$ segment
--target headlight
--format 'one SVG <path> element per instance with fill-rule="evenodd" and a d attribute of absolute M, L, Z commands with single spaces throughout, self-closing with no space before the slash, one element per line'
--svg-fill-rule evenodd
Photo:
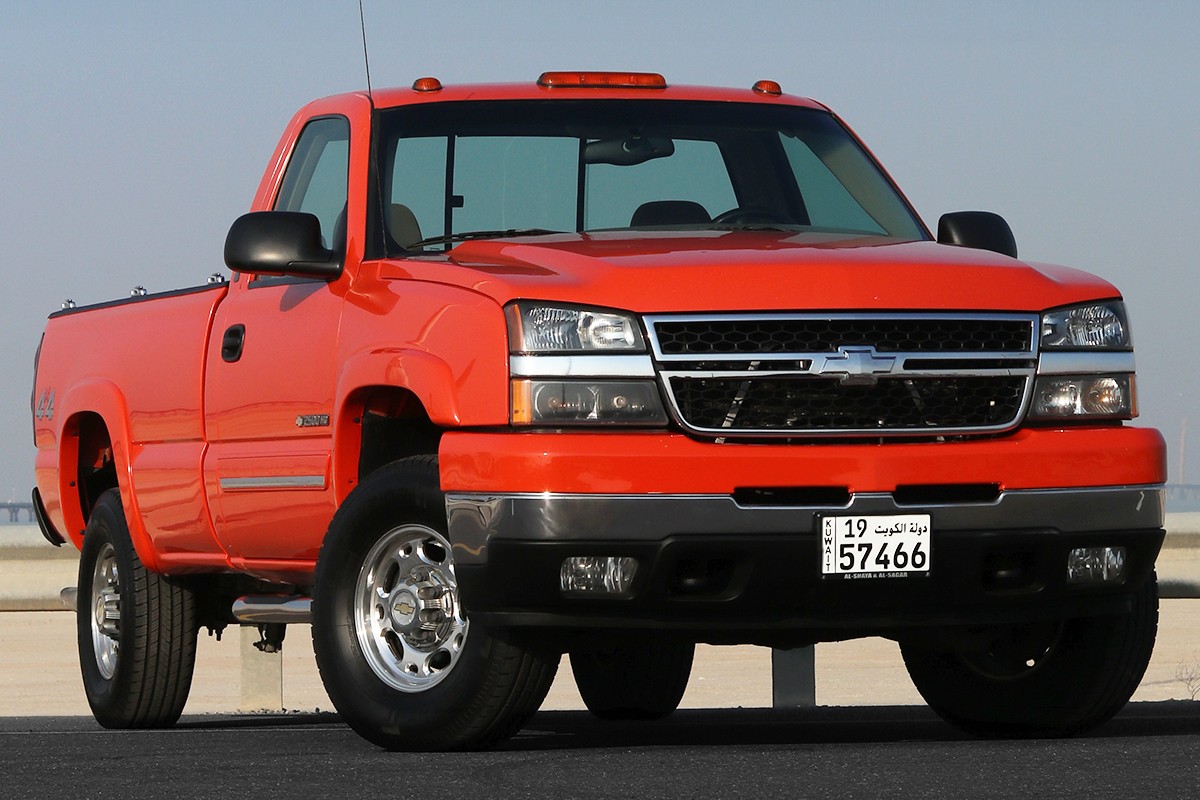
<path fill-rule="evenodd" d="M 1030 418 L 1047 420 L 1082 419 L 1130 419 L 1136 416 L 1136 408 L 1132 375 L 1104 376 L 1100 375 L 1084 376 L 1039 376 L 1035 385 L 1033 402 L 1030 411 Z"/>
<path fill-rule="evenodd" d="M 1091 303 L 1051 310 L 1042 314 L 1039 365 L 1029 415 L 1031 419 L 1062 422 L 1133 419 L 1137 414 L 1132 340 L 1124 303 L 1115 300 Z"/>
<path fill-rule="evenodd" d="M 631 314 L 609 309 L 599 309 L 525 300 L 506 306 L 510 355 L 511 396 L 510 417 L 512 425 L 549 427 L 630 425 L 662 427 L 669 422 L 638 318 Z"/>
<path fill-rule="evenodd" d="M 652 381 L 580 380 L 543 380 L 527 379 L 512 381 L 512 422 L 516 425 L 591 425 L 604 424 L 665 425 L 667 419 L 656 384 Z"/>
<path fill-rule="evenodd" d="M 1121 301 L 1109 301 L 1054 310 L 1043 314 L 1041 329 L 1041 349 L 1076 349 L 1131 350 L 1132 341 L 1124 305 Z"/>
<path fill-rule="evenodd" d="M 518 302 L 507 307 L 510 351 L 516 353 L 623 352 L 645 352 L 646 346 L 638 322 L 633 316 L 619 312 L 530 302 Z"/>

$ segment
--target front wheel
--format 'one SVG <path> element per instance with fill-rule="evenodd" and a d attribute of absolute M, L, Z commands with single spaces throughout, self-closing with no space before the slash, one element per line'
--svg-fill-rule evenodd
<path fill-rule="evenodd" d="M 389 750 L 471 749 L 487 747 L 516 733 L 541 704 L 557 670 L 557 655 L 497 639 L 483 624 L 469 620 L 461 607 L 452 545 L 447 539 L 445 501 L 440 490 L 436 456 L 420 456 L 397 461 L 372 473 L 351 493 L 332 521 L 319 555 L 313 603 L 313 645 L 323 684 L 338 711 L 357 734 Z"/>
<path fill-rule="evenodd" d="M 97 721 L 106 728 L 150 728 L 170 726 L 180 717 L 190 690 L 195 658 L 198 626 L 195 599 L 190 591 L 172 583 L 170 579 L 146 570 L 133 547 L 117 489 L 103 492 L 93 509 L 84 536 L 79 569 L 77 615 L 78 646 L 82 679 L 87 699 Z"/>
<path fill-rule="evenodd" d="M 931 708 L 945 720 L 966 732 L 985 737 L 1070 736 L 1104 723 L 1125 705 L 1139 684 L 1150 659 L 1156 637 L 1158 613 L 1157 581 L 1153 573 L 1135 595 L 1129 613 L 997 628 L 986 645 L 966 651 L 946 651 L 902 641 L 900 650 L 913 683 Z"/>

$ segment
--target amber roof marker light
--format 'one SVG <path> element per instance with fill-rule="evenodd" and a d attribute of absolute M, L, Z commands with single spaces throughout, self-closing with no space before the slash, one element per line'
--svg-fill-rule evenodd
<path fill-rule="evenodd" d="M 752 87 L 753 91 L 760 94 L 775 96 L 781 96 L 783 92 L 779 82 L 768 80 L 759 80 Z"/>
<path fill-rule="evenodd" d="M 422 77 L 415 80 L 412 85 L 413 90 L 419 92 L 434 92 L 439 91 L 444 87 L 438 78 L 430 77 Z"/>
<path fill-rule="evenodd" d="M 667 82 L 661 74 L 654 73 L 585 71 L 579 72 L 554 71 L 542 73 L 537 82 L 539 86 L 546 88 L 628 88 L 667 89 Z"/>

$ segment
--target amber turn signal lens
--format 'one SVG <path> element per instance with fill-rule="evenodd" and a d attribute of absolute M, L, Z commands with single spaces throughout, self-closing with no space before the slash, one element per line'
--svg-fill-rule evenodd
<path fill-rule="evenodd" d="M 412 89 L 419 92 L 434 92 L 439 91 L 444 87 L 437 78 L 431 77 L 422 77 L 414 81 L 412 85 Z"/>
<path fill-rule="evenodd" d="M 564 72 L 545 72 L 538 78 L 538 85 L 547 88 L 565 87 L 586 88 L 641 88 L 662 89 L 668 86 L 662 74 L 652 73 L 595 72 Z"/>

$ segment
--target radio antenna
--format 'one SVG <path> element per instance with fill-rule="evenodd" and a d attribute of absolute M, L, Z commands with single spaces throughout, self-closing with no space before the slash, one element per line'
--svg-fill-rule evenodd
<path fill-rule="evenodd" d="M 359 0 L 360 24 L 367 84 L 367 93 L 373 107 L 373 100 L 369 62 L 367 42 L 367 37 L 365 27 L 365 16 L 363 6 L 363 0 Z"/>
<path fill-rule="evenodd" d="M 377 141 L 375 134 L 369 138 L 372 157 L 372 167 L 370 171 L 374 177 L 375 198 L 379 207 L 374 213 L 378 214 L 377 225 L 380 234 L 379 255 L 387 256 L 388 251 L 388 242 L 389 238 L 386 227 L 387 216 L 383 191 L 383 181 L 378 169 L 374 165 L 374 158 Z M 378 113 L 374 103 L 371 81 L 363 0 L 358 0 L 364 60 L 367 83 L 367 94 L 370 110 L 372 133 L 376 133 L 378 121 Z M 369 244 L 363 257 L 371 256 Z M 372 225 L 368 220 L 368 231 Z M 372 207 L 368 199 L 368 208 Z"/>

